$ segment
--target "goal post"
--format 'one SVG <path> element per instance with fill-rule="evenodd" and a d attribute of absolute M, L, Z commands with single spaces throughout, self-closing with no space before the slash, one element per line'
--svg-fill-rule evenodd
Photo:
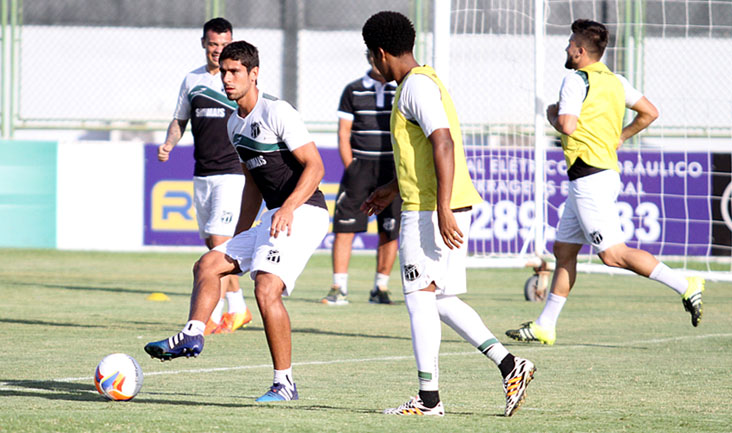
<path fill-rule="evenodd" d="M 537 266 L 552 259 L 551 250 L 567 191 L 566 167 L 557 134 L 545 120 L 546 105 L 556 101 L 562 78 L 569 73 L 563 66 L 570 25 L 577 18 L 587 18 L 606 23 L 612 36 L 603 60 L 614 71 L 625 76 L 660 109 L 661 118 L 619 150 L 619 165 L 623 187 L 617 204 L 627 245 L 648 251 L 688 273 L 716 280 L 732 281 L 732 226 L 729 222 L 732 182 L 731 170 L 732 128 L 728 115 L 732 107 L 732 90 L 723 74 L 711 65 L 732 61 L 732 2 L 705 0 L 433 0 L 433 65 L 446 81 L 458 111 L 471 177 L 485 201 L 474 208 L 469 247 L 469 265 L 485 267 Z M 603 266 L 586 246 L 581 252 L 581 272 L 625 272 Z M 633 117 L 629 110 L 625 124 Z"/>

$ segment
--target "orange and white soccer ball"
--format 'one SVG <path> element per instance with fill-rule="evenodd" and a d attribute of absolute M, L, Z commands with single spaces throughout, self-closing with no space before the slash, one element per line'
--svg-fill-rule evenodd
<path fill-rule="evenodd" d="M 116 401 L 124 401 L 129 400 L 136 396 L 142 386 L 143 380 L 143 374 L 141 368 L 134 358 L 126 354 L 120 353 L 116 353 L 104 357 L 97 367 L 94 376 L 94 383 L 97 390 L 101 395 L 108 399 Z"/>

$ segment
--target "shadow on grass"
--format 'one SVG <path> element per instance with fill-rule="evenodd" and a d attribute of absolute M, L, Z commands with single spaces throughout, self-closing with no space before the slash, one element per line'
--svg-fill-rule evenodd
<path fill-rule="evenodd" d="M 383 335 L 373 334 L 357 333 L 339 332 L 313 328 L 297 328 L 293 327 L 291 331 L 294 334 L 308 334 L 328 336 L 338 337 L 355 338 L 380 339 L 391 340 L 398 340 L 411 341 L 411 334 L 405 336 Z M 262 327 L 248 325 L 245 331 L 259 331 L 264 332 L 264 328 Z M 461 342 L 462 340 L 451 339 L 442 337 L 441 343 L 448 343 Z"/>
<path fill-rule="evenodd" d="M 194 395 L 188 393 L 145 392 L 128 402 L 114 402 L 124 404 L 161 404 L 175 406 L 199 406 L 230 408 L 249 408 L 261 410 L 280 410 L 285 409 L 289 411 L 336 411 L 360 414 L 368 414 L 381 415 L 382 409 L 370 408 L 347 407 L 321 404 L 311 404 L 305 401 L 269 403 L 256 403 L 253 396 L 238 397 L 233 400 L 230 396 L 224 397 L 234 402 L 209 402 L 200 400 L 208 396 L 198 394 Z M 98 394 L 91 384 L 85 384 L 61 381 L 21 380 L 0 380 L 0 397 L 29 397 L 42 398 L 50 400 L 62 400 L 84 402 L 112 403 Z M 192 397 L 197 396 L 197 400 L 178 400 L 167 398 L 159 398 L 170 395 Z M 479 414 L 474 412 L 460 411 L 449 411 L 450 415 L 474 416 Z M 240 398 L 249 401 L 241 402 Z M 10 387 L 19 389 L 6 389 Z M 502 416 L 500 413 L 494 416 Z"/>
<path fill-rule="evenodd" d="M 76 323 L 62 322 L 53 322 L 37 320 L 8 319 L 5 318 L 0 318 L 0 323 L 16 324 L 27 325 L 44 326 L 55 327 L 69 327 L 92 328 L 107 328 L 107 325 L 85 325 Z"/>
<path fill-rule="evenodd" d="M 48 380 L 50 381 L 28 380 L 0 380 L 0 397 L 34 397 L 52 400 L 62 400 L 84 402 L 91 402 L 112 403 L 99 395 L 91 384 L 85 384 Z M 133 403 L 142 404 L 164 404 L 182 406 L 206 406 L 229 407 L 233 408 L 242 406 L 240 404 L 230 403 L 217 403 L 181 400 L 138 398 L 125 402 L 118 402 L 129 404 Z M 6 389 L 10 387 L 20 389 Z M 176 394 L 180 395 L 191 395 L 189 394 Z"/>
<path fill-rule="evenodd" d="M 289 297 L 284 301 L 287 303 L 321 304 L 325 308 L 334 308 L 332 309 L 348 308 L 349 305 L 353 305 L 355 301 L 351 300 L 348 305 L 328 305 L 322 303 L 322 298 L 318 298 L 314 299 L 310 298 L 293 297 Z M 371 303 L 367 301 L 369 300 L 365 299 L 356 299 L 355 304 L 368 304 L 373 306 L 373 308 L 390 308 L 395 306 L 404 305 L 404 301 L 399 299 L 396 300 L 392 299 L 392 304 L 381 304 Z M 349 295 L 349 299 L 352 299 L 351 295 Z"/>
<path fill-rule="evenodd" d="M 98 401 L 101 397 L 94 389 L 91 384 L 82 384 L 49 380 L 45 381 L 37 380 L 0 380 L 0 388 L 12 387 L 15 388 L 25 388 L 16 390 L 10 389 L 0 389 L 0 396 L 5 397 L 38 397 L 53 400 L 88 401 Z"/>
<path fill-rule="evenodd" d="M 405 336 L 381 335 L 361 333 L 353 333 L 332 331 L 313 328 L 293 328 L 292 333 L 312 334 L 330 336 L 353 338 L 387 339 L 402 340 L 411 341 L 411 335 Z"/>
<path fill-rule="evenodd" d="M 616 349 L 629 350 L 633 349 L 638 350 L 650 350 L 650 347 L 638 346 L 631 346 L 620 344 L 610 344 L 588 343 L 562 344 L 557 344 L 549 346 L 539 343 L 529 343 L 517 341 L 504 341 L 503 344 L 507 347 L 516 347 L 538 349 L 543 349 L 551 351 L 552 347 L 560 349 L 585 348 L 595 348 Z"/>
<path fill-rule="evenodd" d="M 124 324 L 126 323 L 131 324 L 133 329 L 147 329 L 139 327 L 143 326 L 163 326 L 175 328 L 179 324 L 167 323 L 169 322 L 133 321 L 119 321 L 112 324 L 95 325 L 93 324 L 83 324 L 71 322 L 55 322 L 39 320 L 13 319 L 5 318 L 0 318 L 0 323 L 50 327 L 65 327 L 88 328 L 97 328 L 102 329 L 114 327 L 116 329 L 121 329 L 125 328 Z"/>
<path fill-rule="evenodd" d="M 159 289 L 135 289 L 120 287 L 94 287 L 74 285 L 49 284 L 21 282 L 13 282 L 11 286 L 29 286 L 46 288 L 51 289 L 57 289 L 79 291 L 116 293 L 131 294 L 141 294 L 148 295 L 153 292 L 160 291 L 164 292 L 167 296 L 190 298 L 190 292 L 181 293 L 171 292 Z"/>

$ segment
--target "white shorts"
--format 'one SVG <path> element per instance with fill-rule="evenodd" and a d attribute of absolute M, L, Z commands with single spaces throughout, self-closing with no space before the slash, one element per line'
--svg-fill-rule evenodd
<path fill-rule="evenodd" d="M 269 236 L 272 215 L 280 208 L 269 210 L 262 214 L 261 223 L 254 227 L 237 235 L 214 249 L 223 253 L 235 260 L 243 273 L 249 271 L 253 281 L 258 271 L 268 272 L 277 276 L 285 283 L 285 295 L 289 296 L 294 288 L 296 279 L 302 272 L 308 261 L 327 233 L 329 226 L 329 214 L 326 209 L 305 204 L 295 210 L 293 218 L 291 235 L 287 236 L 286 232 L 280 232 L 277 238 Z"/>
<path fill-rule="evenodd" d="M 468 234 L 470 229 L 471 217 L 471 211 L 454 212 L 454 216 L 463 235 L 463 243 L 460 249 L 451 249 L 446 246 L 440 234 L 437 219 L 437 211 L 401 211 L 401 228 L 399 240 L 399 251 L 402 285 L 405 294 L 426 288 L 434 281 L 437 288 L 436 293 L 446 295 L 458 295 L 467 291 L 466 280 L 466 260 L 468 248 Z"/>
<path fill-rule="evenodd" d="M 245 181 L 244 175 L 230 174 L 208 176 L 197 176 L 193 177 L 194 185 L 194 203 L 199 231 L 199 235 L 203 240 L 213 235 L 232 237 L 234 233 L 240 213 L 242 194 Z"/>
<path fill-rule="evenodd" d="M 592 245 L 595 253 L 599 253 L 614 245 L 624 243 L 624 237 L 621 230 L 621 224 L 616 202 L 621 186 L 619 174 L 613 170 L 605 170 L 569 182 L 569 193 L 559 223 L 555 240 L 567 243 Z"/>

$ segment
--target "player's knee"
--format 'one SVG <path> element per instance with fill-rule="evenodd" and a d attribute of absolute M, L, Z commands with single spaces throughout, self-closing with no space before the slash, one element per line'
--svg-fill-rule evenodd
<path fill-rule="evenodd" d="M 255 282 L 254 294 L 257 301 L 260 306 L 264 305 L 268 305 L 274 302 L 281 302 L 284 287 L 280 281 L 271 278 L 263 279 L 258 278 Z"/>
<path fill-rule="evenodd" d="M 195 263 L 193 267 L 193 273 L 195 278 L 199 278 L 205 275 L 219 272 L 217 271 L 216 256 L 210 253 L 206 253 L 197 261 Z"/>
<path fill-rule="evenodd" d="M 555 242 L 553 249 L 553 253 L 556 260 L 556 267 L 568 267 L 575 266 L 577 262 L 577 251 L 572 247 L 568 244 L 563 243 L 559 242 Z"/>
<path fill-rule="evenodd" d="M 610 248 L 598 254 L 602 262 L 606 265 L 612 267 L 625 268 L 625 262 L 623 258 L 622 252 L 615 248 Z"/>

